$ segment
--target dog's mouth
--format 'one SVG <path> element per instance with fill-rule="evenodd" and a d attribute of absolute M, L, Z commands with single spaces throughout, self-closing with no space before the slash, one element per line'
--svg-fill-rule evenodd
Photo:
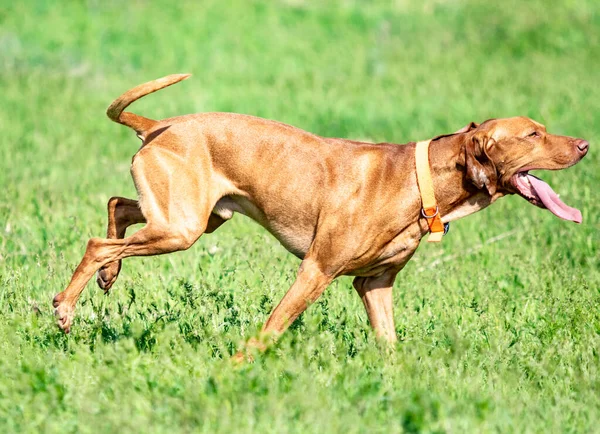
<path fill-rule="evenodd" d="M 547 209 L 555 215 L 560 218 L 578 223 L 582 223 L 582 214 L 578 209 L 570 207 L 561 201 L 558 196 L 547 183 L 536 177 L 528 173 L 528 171 L 522 171 L 514 175 L 510 178 L 510 182 L 521 196 L 531 203 L 543 209 Z"/>

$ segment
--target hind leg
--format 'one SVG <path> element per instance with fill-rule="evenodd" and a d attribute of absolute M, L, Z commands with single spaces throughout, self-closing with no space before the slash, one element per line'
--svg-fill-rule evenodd
<path fill-rule="evenodd" d="M 139 206 L 138 201 L 120 197 L 112 197 L 108 202 L 108 216 L 107 239 L 121 239 L 125 237 L 126 230 L 129 226 L 140 223 L 145 223 L 146 220 Z M 105 265 L 98 271 L 97 278 L 97 285 L 107 293 L 116 280 L 121 268 L 121 261 L 116 261 Z"/>
<path fill-rule="evenodd" d="M 163 254 L 188 249 L 202 233 L 203 227 L 190 232 L 189 228 L 182 230 L 175 225 L 171 226 L 155 226 L 150 224 L 131 236 L 123 239 L 109 239 L 93 238 L 89 240 L 84 256 L 76 270 L 67 288 L 56 296 L 53 301 L 59 327 L 68 333 L 70 330 L 74 308 L 84 288 L 95 272 L 105 265 L 132 256 L 146 256 Z"/>
<path fill-rule="evenodd" d="M 145 256 L 163 254 L 187 249 L 205 232 L 211 211 L 216 201 L 210 197 L 210 192 L 218 197 L 219 192 L 211 192 L 209 160 L 203 161 L 199 159 L 192 164 L 172 152 L 167 152 L 155 148 L 149 147 L 141 150 L 136 156 L 132 165 L 132 175 L 141 200 L 140 205 L 147 224 L 135 234 L 126 238 L 93 238 L 89 240 L 84 256 L 75 271 L 67 288 L 56 296 L 53 301 L 59 327 L 66 332 L 70 331 L 75 305 L 87 283 L 97 271 L 108 264 L 133 256 Z M 207 191 L 205 197 L 198 192 Z"/>

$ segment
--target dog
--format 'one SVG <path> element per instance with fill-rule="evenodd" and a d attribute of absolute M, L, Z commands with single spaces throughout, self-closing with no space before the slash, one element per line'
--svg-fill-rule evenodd
<path fill-rule="evenodd" d="M 107 292 L 115 283 L 124 257 L 165 254 L 190 248 L 203 233 L 212 233 L 237 212 L 252 218 L 277 238 L 286 249 L 302 260 L 296 280 L 262 327 L 261 336 L 279 336 L 311 304 L 315 302 L 334 278 L 343 275 L 355 276 L 353 285 L 363 302 L 376 335 L 392 343 L 396 340 L 392 306 L 392 287 L 397 274 L 413 256 L 421 240 L 431 229 L 432 212 L 425 212 L 416 158 L 417 144 L 370 143 L 334 138 L 325 138 L 279 122 L 233 113 L 201 113 L 155 121 L 123 110 L 139 98 L 188 78 L 189 74 L 175 74 L 137 86 L 116 99 L 107 110 L 108 118 L 133 129 L 143 144 L 132 159 L 131 172 L 139 200 L 114 197 L 109 200 L 107 239 L 91 238 L 67 288 L 52 300 L 60 329 L 70 332 L 75 305 L 84 287 L 97 271 L 97 284 Z M 561 170 L 578 163 L 588 153 L 589 143 L 582 139 L 548 134 L 544 125 L 524 117 L 488 120 L 480 124 L 472 123 L 452 134 L 438 136 L 427 142 L 425 162 L 436 203 L 432 211 L 444 225 L 485 208 L 504 195 L 515 194 L 563 219 L 581 223 L 581 212 L 564 204 L 548 184 L 528 172 L 532 169 Z M 146 226 L 126 238 L 127 226 L 143 222 Z M 254 340 L 253 345 L 264 348 L 263 340 Z"/>

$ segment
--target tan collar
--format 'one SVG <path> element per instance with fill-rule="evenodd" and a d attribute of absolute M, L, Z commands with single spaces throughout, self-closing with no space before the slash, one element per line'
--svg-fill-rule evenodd
<path fill-rule="evenodd" d="M 429 162 L 429 145 L 431 140 L 423 141 L 417 143 L 415 156 L 416 160 L 416 170 L 418 187 L 420 191 L 422 203 L 421 215 L 426 219 L 430 232 L 427 242 L 440 242 L 445 232 L 445 228 L 442 222 L 437 203 L 435 197 Z"/>

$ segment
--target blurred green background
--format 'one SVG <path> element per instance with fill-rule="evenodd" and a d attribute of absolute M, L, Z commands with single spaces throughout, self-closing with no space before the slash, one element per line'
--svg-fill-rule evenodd
<path fill-rule="evenodd" d="M 600 12 L 596 1 L 400 1 L 378 2 L 340 1 L 83 1 L 61 2 L 0 0 L 0 379 L 0 431 L 5 432 L 541 432 L 591 432 L 598 429 L 600 319 L 597 308 L 600 297 L 598 173 L 600 32 Z M 110 122 L 103 113 L 114 97 L 140 83 L 179 71 L 193 73 L 192 79 L 136 102 L 133 111 L 155 119 L 193 112 L 230 111 L 276 119 L 324 136 L 404 143 L 456 130 L 471 121 L 526 114 L 545 124 L 550 132 L 586 138 L 592 147 L 584 161 L 567 171 L 541 174 L 567 203 L 582 210 L 583 225 L 565 222 L 517 197 L 504 198 L 489 209 L 455 223 L 441 246 L 423 246 L 397 279 L 394 298 L 398 344 L 392 349 L 378 345 L 348 278 L 341 278 L 299 319 L 277 345 L 251 364 L 235 370 L 227 360 L 245 338 L 254 334 L 292 282 L 299 262 L 259 226 L 240 216 L 187 251 L 162 257 L 127 260 L 111 294 L 105 298 L 92 281 L 81 299 L 72 334 L 64 337 L 55 327 L 50 301 L 67 283 L 89 237 L 105 233 L 107 199 L 114 195 L 135 197 L 128 166 L 140 143 L 131 131 Z"/>

